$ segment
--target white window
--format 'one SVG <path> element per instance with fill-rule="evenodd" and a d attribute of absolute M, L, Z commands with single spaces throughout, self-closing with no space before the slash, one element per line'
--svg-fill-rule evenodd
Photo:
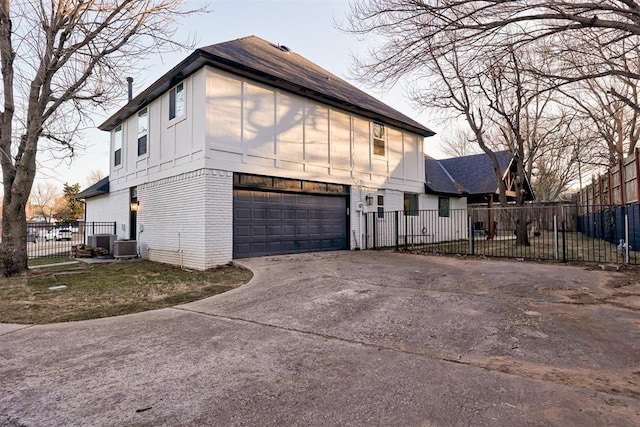
<path fill-rule="evenodd" d="M 114 130 L 113 135 L 114 159 L 114 166 L 119 166 L 122 162 L 122 148 L 123 138 L 122 129 L 122 125 L 118 125 Z"/>
<path fill-rule="evenodd" d="M 373 154 L 379 156 L 385 156 L 386 150 L 386 137 L 385 126 L 381 124 L 373 122 Z"/>
<path fill-rule="evenodd" d="M 146 108 L 138 112 L 138 156 L 141 156 L 147 153 L 148 127 L 148 111 Z"/>
<path fill-rule="evenodd" d="M 182 82 L 171 89 L 170 94 L 169 117 L 170 120 L 174 119 L 174 118 L 183 116 L 185 112 L 185 102 L 184 83 Z"/>

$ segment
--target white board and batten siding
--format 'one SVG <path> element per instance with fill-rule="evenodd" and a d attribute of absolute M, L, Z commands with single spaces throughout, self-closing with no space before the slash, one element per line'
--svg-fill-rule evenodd
<path fill-rule="evenodd" d="M 114 166 L 113 131 L 111 136 L 110 165 L 110 191 L 131 187 L 204 168 L 204 111 L 205 72 L 200 70 L 184 80 L 185 114 L 169 120 L 169 92 L 166 93 L 146 106 L 148 113 L 147 153 L 141 156 L 137 154 L 138 124 L 137 112 L 122 123 L 123 131 L 122 165 Z"/>
<path fill-rule="evenodd" d="M 266 86 L 208 67 L 206 67 L 206 140 L 207 152 L 206 167 L 248 173 L 351 185 L 363 185 L 376 188 L 386 188 L 415 193 L 423 192 L 424 172 L 422 146 L 423 136 L 386 126 L 387 137 L 385 156 L 373 155 L 372 131 L 373 121 L 343 111 L 300 96 Z"/>

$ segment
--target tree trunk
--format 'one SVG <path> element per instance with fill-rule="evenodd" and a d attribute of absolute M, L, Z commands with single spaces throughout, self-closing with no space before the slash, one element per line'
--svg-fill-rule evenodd
<path fill-rule="evenodd" d="M 516 236 L 516 245 L 526 246 L 530 246 L 530 243 L 528 235 L 528 222 L 526 216 L 526 210 L 521 206 L 514 208 L 518 210 L 518 219 L 516 222 L 516 228 L 515 232 Z"/>
<path fill-rule="evenodd" d="M 28 258 L 27 249 L 27 224 L 25 214 L 25 209 L 27 198 L 21 195 L 7 196 L 11 192 L 7 185 L 5 185 L 5 192 L 2 223 L 2 243 L 0 247 L 0 266 L 2 274 L 6 277 L 22 274 L 28 271 L 27 262 Z"/>

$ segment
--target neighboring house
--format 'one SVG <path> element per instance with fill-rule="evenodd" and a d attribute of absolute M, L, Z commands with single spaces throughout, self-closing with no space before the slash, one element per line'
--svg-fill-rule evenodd
<path fill-rule="evenodd" d="M 494 201 L 498 201 L 499 188 L 492 162 L 488 154 L 483 153 L 471 155 L 439 160 L 425 157 L 426 183 L 425 187 L 428 194 L 442 194 L 457 197 L 467 197 L 467 204 L 487 203 L 492 205 Z M 516 165 L 513 155 L 509 150 L 495 152 L 500 169 L 500 173 L 506 186 L 506 195 L 509 200 L 515 200 L 515 187 Z M 533 192 L 527 178 L 524 187 L 526 193 L 526 200 L 533 200 Z"/>
<path fill-rule="evenodd" d="M 467 204 L 472 205 L 482 204 L 492 208 L 498 200 L 499 187 L 491 159 L 486 153 L 439 160 L 425 156 L 425 172 L 426 176 L 425 193 L 439 196 L 439 205 L 448 199 L 457 206 L 462 209 L 466 208 Z M 515 189 L 516 165 L 513 155 L 509 150 L 495 152 L 500 169 L 500 174 L 506 186 L 506 196 L 509 201 L 515 200 Z M 480 228 L 492 238 L 494 232 L 495 220 L 493 216 L 493 210 L 489 210 L 487 221 L 475 221 L 474 228 Z M 534 195 L 529 181 L 525 178 L 524 192 L 526 200 L 534 200 Z"/>
<path fill-rule="evenodd" d="M 425 209 L 423 139 L 434 132 L 286 48 L 253 36 L 198 49 L 132 100 L 99 127 L 111 133 L 110 176 L 81 192 L 78 197 L 86 200 L 86 221 L 117 221 L 119 239 L 137 239 L 142 257 L 203 270 L 229 262 L 233 258 L 278 254 L 355 248 L 362 233 L 363 215 L 368 211 L 402 210 L 406 202 L 418 209 Z"/>

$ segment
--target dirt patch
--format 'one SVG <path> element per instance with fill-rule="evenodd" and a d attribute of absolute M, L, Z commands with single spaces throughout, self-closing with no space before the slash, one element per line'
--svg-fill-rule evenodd
<path fill-rule="evenodd" d="M 470 360 L 465 363 L 483 368 L 537 380 L 544 381 L 619 395 L 636 399 L 640 398 L 640 375 L 635 369 L 609 371 L 574 368 L 562 368 L 541 364 L 527 363 L 505 357 L 493 357 L 486 360 Z"/>

